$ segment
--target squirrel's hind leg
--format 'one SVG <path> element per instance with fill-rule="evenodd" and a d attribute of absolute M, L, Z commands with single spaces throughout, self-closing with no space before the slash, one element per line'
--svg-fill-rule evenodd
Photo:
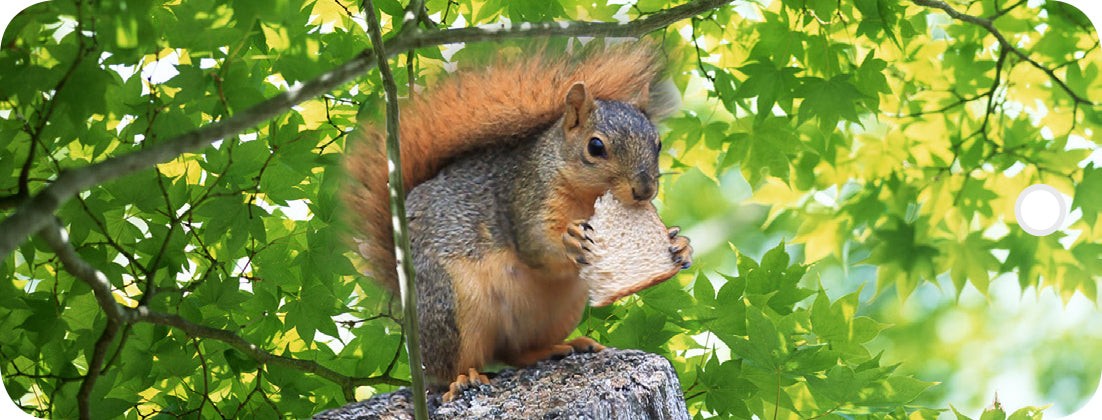
<path fill-rule="evenodd" d="M 571 345 L 565 344 L 555 344 L 548 347 L 529 350 L 520 354 L 508 357 L 504 362 L 515 367 L 524 367 L 532 365 L 539 361 L 551 359 L 560 359 L 573 353 L 575 350 Z"/>
<path fill-rule="evenodd" d="M 604 350 L 606 347 L 588 336 L 580 336 L 566 343 L 573 348 L 575 352 L 584 353 L 596 353 Z"/>
<path fill-rule="evenodd" d="M 452 401 L 466 390 L 473 387 L 476 387 L 482 384 L 489 385 L 490 382 L 487 376 L 478 372 L 475 368 L 470 368 L 467 374 L 460 374 L 449 386 L 449 390 L 442 397 L 442 401 L 446 403 Z"/>
<path fill-rule="evenodd" d="M 567 342 L 529 351 L 510 358 L 504 362 L 516 367 L 522 367 L 529 366 L 543 360 L 557 360 L 575 353 L 597 353 L 607 348 L 589 337 L 581 336 Z"/>

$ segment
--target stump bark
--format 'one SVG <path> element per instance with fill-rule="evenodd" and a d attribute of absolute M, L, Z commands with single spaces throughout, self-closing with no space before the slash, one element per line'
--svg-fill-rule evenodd
<path fill-rule="evenodd" d="M 622 350 L 609 348 L 599 353 L 572 355 L 558 361 L 544 361 L 528 368 L 503 370 L 493 378 L 490 385 L 468 390 L 459 398 L 447 404 L 441 404 L 439 391 L 429 394 L 429 409 L 432 419 L 474 418 L 669 419 L 689 419 L 678 378 L 669 361 L 660 356 L 636 350 Z M 317 414 L 314 419 L 323 420 L 376 419 L 413 419 L 409 389 L 404 389 Z"/>

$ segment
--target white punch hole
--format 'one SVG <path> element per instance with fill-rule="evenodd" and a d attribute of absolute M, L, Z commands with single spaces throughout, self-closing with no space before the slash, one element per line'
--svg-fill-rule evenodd
<path fill-rule="evenodd" d="M 1062 226 L 1067 213 L 1067 205 L 1062 194 L 1053 187 L 1045 184 L 1036 184 L 1028 187 L 1020 193 L 1016 203 L 1015 214 L 1018 224 L 1028 233 L 1035 236 L 1045 236 L 1054 232 Z"/>

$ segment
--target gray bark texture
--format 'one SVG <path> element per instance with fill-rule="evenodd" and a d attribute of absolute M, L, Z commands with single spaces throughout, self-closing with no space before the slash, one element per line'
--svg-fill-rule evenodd
<path fill-rule="evenodd" d="M 468 389 L 458 399 L 441 405 L 439 389 L 429 394 L 429 411 L 432 419 L 482 418 L 525 419 L 689 419 L 678 378 L 669 361 L 660 356 L 636 350 L 622 350 L 610 348 L 598 353 L 575 354 L 558 361 L 544 361 L 528 368 L 503 370 L 492 379 L 492 385 Z M 409 388 L 404 389 L 317 414 L 315 420 L 382 419 L 413 419 Z"/>

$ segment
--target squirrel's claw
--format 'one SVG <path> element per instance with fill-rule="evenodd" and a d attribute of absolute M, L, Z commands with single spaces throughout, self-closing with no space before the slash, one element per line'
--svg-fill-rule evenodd
<path fill-rule="evenodd" d="M 490 382 L 486 375 L 479 373 L 475 368 L 470 368 L 467 374 L 460 374 L 449 386 L 449 391 L 444 394 L 441 398 L 444 403 L 451 402 L 462 394 L 465 390 L 477 387 L 484 384 L 489 386 Z"/>
<path fill-rule="evenodd" d="M 688 238 L 683 236 L 677 236 L 681 229 L 677 227 L 673 227 L 668 230 L 671 240 L 671 245 L 669 249 L 672 259 L 675 264 L 680 264 L 682 269 L 688 269 L 692 263 L 692 247 Z"/>
<path fill-rule="evenodd" d="M 486 375 L 479 373 L 475 368 L 470 368 L 468 373 L 469 379 L 469 383 L 472 385 L 477 386 L 482 384 L 486 385 L 490 385 L 490 380 Z"/>
<path fill-rule="evenodd" d="M 579 220 L 571 223 L 563 235 L 563 242 L 565 250 L 569 258 L 579 264 L 589 264 L 592 260 L 592 250 L 588 245 L 596 243 L 589 237 L 588 233 L 594 229 L 584 220 Z"/>

